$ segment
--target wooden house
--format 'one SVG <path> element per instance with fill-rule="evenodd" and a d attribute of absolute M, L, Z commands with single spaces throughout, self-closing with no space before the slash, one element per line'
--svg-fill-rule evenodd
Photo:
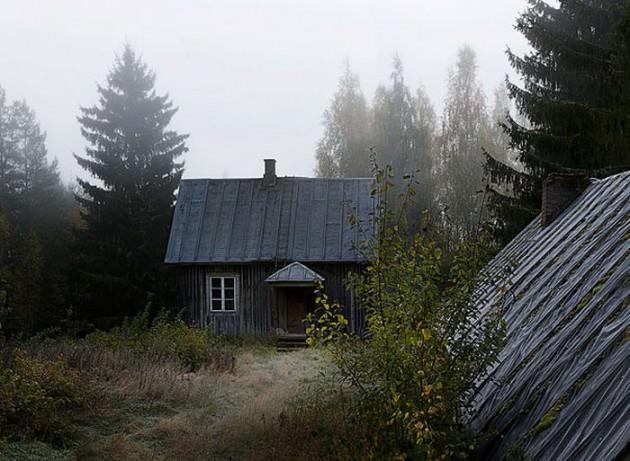
<path fill-rule="evenodd" d="M 302 321 L 314 307 L 314 289 L 318 282 L 323 283 L 329 296 L 343 306 L 353 329 L 359 328 L 362 320 L 351 289 L 344 283 L 348 273 L 360 271 L 365 261 L 358 244 L 372 235 L 375 200 L 371 194 L 372 180 L 368 178 L 337 179 L 319 178 L 276 177 L 275 160 L 265 160 L 265 172 L 262 178 L 240 179 L 199 179 L 181 180 L 165 261 L 169 265 L 177 266 L 181 280 L 183 302 L 187 309 L 189 321 L 202 327 L 210 327 L 217 334 L 265 334 L 271 332 L 303 335 L 305 328 Z M 354 216 L 352 226 L 348 218 Z"/>

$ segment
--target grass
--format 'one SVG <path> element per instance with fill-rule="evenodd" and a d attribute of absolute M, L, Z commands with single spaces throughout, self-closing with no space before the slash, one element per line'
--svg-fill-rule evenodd
<path fill-rule="evenodd" d="M 184 460 L 239 459 L 247 447 L 238 445 L 230 448 L 225 447 L 226 434 L 239 432 L 249 437 L 248 427 L 273 420 L 289 402 L 307 386 L 319 379 L 319 370 L 326 366 L 316 351 L 304 351 L 282 354 L 268 347 L 258 347 L 239 350 L 236 355 L 236 366 L 233 371 L 210 375 L 208 370 L 201 370 L 188 382 L 191 387 L 191 398 L 165 404 L 161 401 L 150 408 L 140 402 L 126 401 L 122 406 L 111 410 L 101 424 L 101 431 L 94 434 L 72 454 L 80 459 L 117 459 L 124 460 L 147 459 L 180 459 Z"/>
<path fill-rule="evenodd" d="M 308 461 L 312 460 L 333 459 L 337 460 L 404 459 L 399 455 L 396 437 L 389 437 L 390 433 L 387 429 L 380 426 L 382 419 L 377 407 L 369 408 L 359 408 L 354 396 L 341 389 L 324 386 L 311 388 L 310 393 L 294 399 L 280 412 L 267 418 L 252 419 L 242 418 L 231 420 L 221 428 L 219 443 L 214 446 L 214 456 L 208 459 L 228 459 L 250 461 L 262 461 L 267 460 L 288 461 L 298 459 Z"/>
<path fill-rule="evenodd" d="M 0 361 L 8 371 L 0 377 L 19 375 L 17 387 L 12 380 L 0 379 L 0 421 L 8 414 L 13 425 L 0 432 L 0 459 L 23 460 L 221 460 L 287 460 L 299 458 L 306 461 L 320 459 L 394 459 L 397 451 L 378 413 L 378 407 L 360 408 L 351 394 L 337 383 L 335 369 L 321 350 L 311 348 L 282 354 L 268 341 L 249 338 L 217 338 L 179 322 L 160 319 L 150 324 L 140 317 L 108 333 L 99 332 L 82 339 L 37 338 L 15 345 L 0 347 Z M 24 388 L 39 399 L 23 398 Z M 20 428 L 28 421 L 32 430 L 25 432 Z M 16 401 L 19 412 L 11 410 Z"/>
<path fill-rule="evenodd" d="M 246 429 L 251 424 L 264 424 L 277 418 L 300 395 L 310 386 L 321 381 L 322 372 L 330 366 L 316 350 L 281 353 L 261 342 L 208 340 L 203 360 L 193 369 L 189 360 L 174 348 L 135 346 L 127 334 L 123 338 L 98 337 L 81 340 L 40 340 L 21 345 L 24 354 L 35 364 L 62 363 L 86 383 L 79 392 L 88 404 L 62 414 L 70 427 L 61 442 L 35 436 L 21 437 L 18 431 L 0 440 L 0 459 L 80 459 L 91 460 L 230 459 L 217 454 L 220 448 L 226 456 L 228 451 L 223 443 L 227 432 Z M 233 459 L 242 459 L 237 445 Z"/>

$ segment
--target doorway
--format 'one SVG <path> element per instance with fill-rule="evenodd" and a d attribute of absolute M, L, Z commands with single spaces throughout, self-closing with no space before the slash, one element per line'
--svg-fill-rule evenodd
<path fill-rule="evenodd" d="M 295 335 L 306 335 L 306 327 L 304 321 L 310 311 L 311 313 L 314 308 L 314 286 L 306 287 L 284 286 L 286 287 L 274 287 L 277 291 L 278 323 L 279 328 L 288 334 Z"/>
<path fill-rule="evenodd" d="M 297 336 L 306 337 L 306 328 L 304 321 L 309 312 L 314 312 L 315 296 L 314 291 L 319 283 L 324 283 L 325 278 L 299 262 L 295 261 L 278 270 L 264 280 L 272 286 L 272 324 L 280 335 Z"/>

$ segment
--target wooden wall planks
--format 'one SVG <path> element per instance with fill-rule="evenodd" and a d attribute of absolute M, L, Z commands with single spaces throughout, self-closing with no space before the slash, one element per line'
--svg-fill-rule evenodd
<path fill-rule="evenodd" d="M 187 309 L 187 318 L 189 322 L 203 328 L 211 328 L 214 334 L 226 334 L 231 335 L 246 334 L 263 335 L 274 331 L 278 326 L 278 316 L 272 298 L 272 288 L 264 279 L 284 265 L 271 263 L 253 263 L 234 265 L 197 265 L 180 267 L 181 293 L 183 303 Z M 353 331 L 361 331 L 363 316 L 354 302 L 354 293 L 346 289 L 345 282 L 349 272 L 359 272 L 362 265 L 354 263 L 311 263 L 307 265 L 326 279 L 325 289 L 332 301 L 338 301 L 344 308 Z M 207 285 L 210 274 L 224 275 L 233 274 L 238 277 L 239 291 L 239 304 L 236 312 L 211 312 L 208 306 Z"/>

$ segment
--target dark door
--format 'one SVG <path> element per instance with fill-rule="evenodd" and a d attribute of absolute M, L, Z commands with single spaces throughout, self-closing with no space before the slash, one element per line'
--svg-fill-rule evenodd
<path fill-rule="evenodd" d="M 307 303 L 309 295 L 309 289 L 294 289 L 287 289 L 287 332 L 291 334 L 305 334 L 305 326 L 303 322 L 307 315 Z"/>

